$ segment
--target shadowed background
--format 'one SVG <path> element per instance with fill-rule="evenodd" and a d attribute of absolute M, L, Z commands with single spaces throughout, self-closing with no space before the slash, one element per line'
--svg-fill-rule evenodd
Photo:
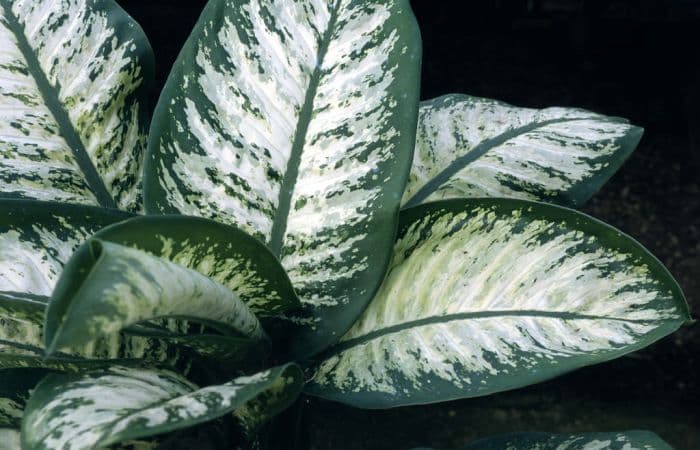
<path fill-rule="evenodd" d="M 522 107 L 573 106 L 624 117 L 647 130 L 638 148 L 627 163 L 583 210 L 613 225 L 637 239 L 659 257 L 682 285 L 695 316 L 700 309 L 700 112 L 697 105 L 700 100 L 700 0 L 585 0 L 411 1 L 422 31 L 424 49 L 422 99 L 455 92 L 499 99 Z M 306 446 L 316 449 L 405 449 L 421 445 L 450 450 L 478 437 L 501 432 L 538 430 L 560 432 L 650 429 L 679 449 L 700 449 L 700 395 L 697 378 L 700 371 L 700 331 L 697 326 L 685 328 L 643 351 L 605 364 L 587 368 L 539 385 L 490 397 L 384 411 L 362 411 L 314 399 L 306 409 L 304 422 Z M 171 66 L 206 1 L 117 0 L 143 26 L 156 52 L 158 87 L 152 95 L 154 104 Z"/>

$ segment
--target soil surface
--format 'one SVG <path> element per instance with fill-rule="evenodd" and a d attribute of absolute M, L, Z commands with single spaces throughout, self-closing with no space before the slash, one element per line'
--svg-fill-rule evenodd
<path fill-rule="evenodd" d="M 700 135 L 698 48 L 700 40 L 700 8 L 695 1 L 526 1 L 460 2 L 412 1 L 424 38 L 423 99 L 454 92 L 500 99 L 523 107 L 576 106 L 627 118 L 646 129 L 645 137 L 628 162 L 583 210 L 615 226 L 639 240 L 667 266 L 680 283 L 696 316 L 700 308 Z M 605 364 L 583 369 L 542 384 L 489 397 L 383 411 L 362 411 L 310 398 L 303 421 L 307 447 L 315 449 L 407 449 L 417 445 L 454 450 L 473 439 L 494 433 L 536 430 L 562 432 L 650 429 L 679 449 L 700 449 L 700 352 L 700 327 L 690 326 L 642 351 Z M 205 2 L 201 1 L 121 0 L 122 6 L 142 24 L 157 54 L 159 89 Z"/>

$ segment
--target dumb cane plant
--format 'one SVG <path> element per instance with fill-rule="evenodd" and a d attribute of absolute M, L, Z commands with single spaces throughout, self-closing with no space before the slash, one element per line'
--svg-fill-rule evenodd
<path fill-rule="evenodd" d="M 482 98 L 450 95 L 419 104 L 420 36 L 407 0 L 210 0 L 174 66 L 150 122 L 145 100 L 154 74 L 152 52 L 140 27 L 111 0 L 0 0 L 0 420 L 2 445 L 32 449 L 78 449 L 122 445 L 154 447 L 185 436 L 179 430 L 211 421 L 209 428 L 242 448 L 260 442 L 280 424 L 264 425 L 304 393 L 364 408 L 385 408 L 479 396 L 527 385 L 637 350 L 676 330 L 690 317 L 683 293 L 666 269 L 636 241 L 613 228 L 570 208 L 583 204 L 620 166 L 637 144 L 643 131 L 624 120 L 571 108 L 526 109 Z M 654 436 L 635 432 L 608 436 L 507 436 L 474 448 L 559 445 L 589 439 L 659 448 Z"/>

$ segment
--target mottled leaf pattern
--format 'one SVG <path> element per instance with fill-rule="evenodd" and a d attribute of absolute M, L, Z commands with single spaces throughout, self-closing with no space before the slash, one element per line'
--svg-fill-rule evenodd
<path fill-rule="evenodd" d="M 307 392 L 362 407 L 377 408 L 479 396 L 541 381 L 578 367 L 604 361 L 641 348 L 674 331 L 690 317 L 681 290 L 662 265 L 636 242 L 614 229 L 587 216 L 565 208 L 519 200 L 483 199 L 436 202 L 404 211 L 389 272 L 379 292 L 359 320 L 321 364 Z"/>
<path fill-rule="evenodd" d="M 37 387 L 27 406 L 22 427 L 22 444 L 27 450 L 60 448 L 64 450 L 98 448 L 123 441 L 177 430 L 215 419 L 236 411 L 261 395 L 277 393 L 267 398 L 279 411 L 285 408 L 298 396 L 303 380 L 301 370 L 291 363 L 249 376 L 239 377 L 228 383 L 199 388 L 175 373 L 161 370 L 137 370 L 116 366 L 104 371 L 70 375 L 50 375 Z"/>
<path fill-rule="evenodd" d="M 44 332 L 44 338 L 48 352 L 78 347 L 102 337 L 112 336 L 127 327 L 148 320 L 170 317 L 181 317 L 206 323 L 226 334 L 260 340 L 266 337 L 260 323 L 255 316 L 236 294 L 225 286 L 197 272 L 140 250 L 93 238 L 75 253 L 63 272 L 49 304 Z"/>
<path fill-rule="evenodd" d="M 46 304 L 67 261 L 84 240 L 100 229 L 114 223 L 132 217 L 127 213 L 84 206 L 22 200 L 0 200 L 0 369 L 16 367 L 47 367 L 63 370 L 74 370 L 78 367 L 97 364 L 97 359 L 141 358 L 150 361 L 174 362 L 180 358 L 179 350 L 159 340 L 125 336 L 117 334 L 76 348 L 69 354 L 59 354 L 50 359 L 45 359 L 42 334 Z M 92 361 L 82 361 L 85 357 Z"/>
<path fill-rule="evenodd" d="M 434 200 L 464 197 L 509 197 L 544 201 L 575 207 L 583 204 L 614 174 L 637 145 L 643 130 L 630 124 L 624 119 L 609 117 L 579 109 L 567 108 L 548 108 L 540 110 L 515 107 L 498 101 L 461 95 L 448 95 L 421 104 L 414 160 L 403 201 L 406 207 Z"/>
<path fill-rule="evenodd" d="M 130 17 L 111 0 L 5 0 L 0 3 L 0 144 L 0 196 L 49 200 L 134 209 L 141 208 L 141 172 L 148 122 L 144 103 L 153 73 L 152 51 L 142 31 Z"/>
<path fill-rule="evenodd" d="M 152 213 L 179 213 L 206 217 L 237 226 L 265 241 L 281 260 L 309 314 L 296 321 L 302 325 L 296 353 L 313 353 L 339 337 L 337 333 L 348 328 L 369 300 L 380 281 L 389 253 L 395 225 L 394 218 L 409 168 L 415 138 L 420 52 L 420 37 L 407 0 L 307 0 L 283 2 L 264 0 L 211 0 L 174 67 L 155 113 L 146 164 L 145 197 L 147 210 Z"/>
<path fill-rule="evenodd" d="M 532 433 L 514 433 L 482 439 L 464 447 L 464 450 L 672 450 L 672 447 L 655 434 L 648 431 L 638 431 L 594 433 L 566 434 Z"/>
<path fill-rule="evenodd" d="M 298 308 L 300 304 L 289 279 L 283 268 L 267 247 L 241 230 L 206 219 L 182 216 L 153 216 L 149 217 L 136 217 L 101 230 L 94 237 L 144 251 L 187 268 L 195 270 L 232 290 L 250 309 L 259 318 L 273 317 Z"/>
<path fill-rule="evenodd" d="M 103 227 L 128 218 L 129 214 L 96 208 L 17 200 L 0 200 L 0 294 L 10 293 L 29 294 L 46 297 L 50 296 L 64 265 L 74 251 L 88 237 Z"/>

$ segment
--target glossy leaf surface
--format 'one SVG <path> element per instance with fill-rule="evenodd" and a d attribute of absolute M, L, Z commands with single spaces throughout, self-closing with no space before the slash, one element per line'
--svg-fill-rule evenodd
<path fill-rule="evenodd" d="M 216 419 L 239 409 L 262 395 L 267 395 L 267 407 L 281 410 L 290 404 L 299 393 L 303 379 L 301 371 L 296 365 L 285 365 L 252 375 L 238 378 L 224 384 L 199 388 L 173 372 L 127 368 L 116 366 L 104 371 L 67 375 L 50 375 L 36 389 L 28 403 L 22 428 L 22 446 L 27 449 L 50 449 L 61 448 L 65 450 L 94 448 L 177 430 Z"/>
<path fill-rule="evenodd" d="M 415 136 L 419 78 L 420 37 L 407 0 L 375 0 L 362 2 L 345 0 L 308 0 L 289 2 L 214 0 L 209 3 L 173 68 L 155 114 L 148 151 L 145 187 L 146 209 L 152 213 L 179 213 L 206 217 L 237 226 L 266 242 L 285 267 L 307 312 L 295 321 L 301 326 L 295 353 L 313 353 L 339 338 L 369 301 L 381 278 L 390 250 L 400 196 L 407 177 Z"/>
<path fill-rule="evenodd" d="M 320 365 L 307 392 L 362 407 L 376 408 L 480 396 L 545 380 L 579 367 L 605 361 L 644 347 L 670 333 L 690 318 L 682 291 L 664 267 L 640 245 L 617 230 L 580 213 L 552 205 L 507 199 L 477 199 L 436 202 L 404 211 L 390 271 L 381 289 L 360 319 Z"/>
<path fill-rule="evenodd" d="M 57 201 L 133 209 L 141 208 L 141 173 L 148 122 L 145 100 L 153 75 L 153 58 L 151 49 L 140 27 L 112 0 L 3 0 L 0 4 L 0 196 Z"/>
<path fill-rule="evenodd" d="M 403 201 L 405 208 L 430 201 L 463 197 L 508 197 L 543 201 L 574 207 L 582 205 L 615 173 L 635 148 L 643 133 L 643 129 L 629 124 L 626 120 L 572 108 L 547 108 L 541 110 L 515 107 L 498 101 L 462 95 L 447 95 L 421 104 L 414 160 Z"/>
<path fill-rule="evenodd" d="M 265 340 L 265 334 L 257 318 L 236 294 L 225 286 L 195 271 L 140 250 L 93 238 L 76 252 L 63 273 L 49 304 L 44 332 L 47 352 L 78 347 L 102 337 L 114 335 L 128 327 L 145 321 L 171 317 L 189 319 L 207 324 L 224 334 L 258 340 Z"/>

